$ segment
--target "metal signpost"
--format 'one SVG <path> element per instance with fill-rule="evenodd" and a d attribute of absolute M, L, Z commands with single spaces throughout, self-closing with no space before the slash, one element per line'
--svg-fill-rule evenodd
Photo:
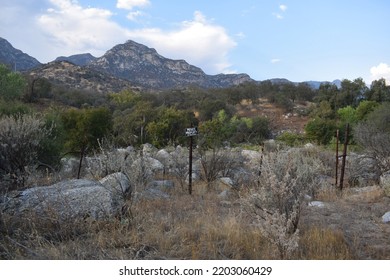
<path fill-rule="evenodd" d="M 197 135 L 198 135 L 198 131 L 197 127 L 193 127 L 191 128 L 186 128 L 185 135 L 190 138 L 189 145 L 189 193 L 191 196 L 192 192 L 192 155 L 193 141 L 193 137 Z"/>

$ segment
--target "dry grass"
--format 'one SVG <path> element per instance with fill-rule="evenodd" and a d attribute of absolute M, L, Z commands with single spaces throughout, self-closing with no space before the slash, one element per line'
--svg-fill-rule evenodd
<path fill-rule="evenodd" d="M 336 231 L 328 228 L 310 227 L 310 228 L 302 230 L 302 234 L 300 240 L 299 253 L 299 257 L 303 259 L 320 260 L 333 260 L 352 259 L 353 257 L 341 231 Z"/>
<path fill-rule="evenodd" d="M 238 200 L 222 201 L 217 194 L 211 191 L 206 192 L 201 184 L 198 189 L 194 186 L 194 194 L 190 196 L 182 191 L 172 194 L 170 199 L 143 200 L 131 205 L 131 211 L 122 217 L 103 221 L 95 221 L 87 219 L 62 223 L 57 222 L 55 218 L 47 219 L 41 219 L 37 217 L 12 217 L 4 215 L 3 219 L 6 230 L 0 239 L 0 259 L 158 259 L 278 259 L 277 249 L 262 236 L 258 228 L 253 226 L 250 219 L 243 213 Z M 305 259 L 350 259 L 351 255 L 341 233 L 315 228 L 302 231 L 299 250 L 292 258 Z"/>

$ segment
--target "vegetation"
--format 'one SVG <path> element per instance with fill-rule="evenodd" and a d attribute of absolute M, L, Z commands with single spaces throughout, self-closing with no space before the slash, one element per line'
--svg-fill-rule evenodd
<path fill-rule="evenodd" d="M 344 236 L 343 232 L 327 228 L 302 220 L 305 196 L 342 200 L 337 194 L 333 199 L 326 191 L 331 184 L 324 178 L 333 174 L 334 155 L 326 150 L 333 143 L 336 130 L 340 131 L 342 142 L 346 123 L 351 127 L 351 143 L 377 164 L 376 168 L 381 174 L 390 170 L 390 88 L 383 79 L 375 81 L 368 88 L 362 79 L 343 80 L 340 88 L 330 84 L 322 84 L 319 89 L 314 89 L 305 84 L 263 82 L 243 84 L 225 89 L 202 89 L 194 87 L 154 93 L 147 93 L 128 90 L 103 95 L 60 88 L 43 79 L 31 79 L 0 65 L 0 192 L 4 198 L 10 190 L 31 187 L 31 176 L 39 177 L 38 183 L 57 181 L 61 159 L 72 155 L 80 156 L 79 175 L 84 156 L 94 157 L 95 163 L 87 163 L 89 178 L 97 179 L 114 172 L 121 172 L 127 175 L 133 187 L 142 189 L 154 178 L 170 179 L 182 187 L 170 192 L 171 199 L 138 200 L 133 197 L 126 197 L 127 203 L 120 216 L 105 221 L 91 221 L 87 219 L 61 223 L 55 220 L 31 216 L 24 220 L 0 210 L 0 259 L 38 259 L 42 258 L 63 259 L 151 259 L 155 258 L 208 259 L 351 259 L 356 257 L 350 236 Z M 185 188 L 188 173 L 186 147 L 189 141 L 184 134 L 185 129 L 194 126 L 199 127 L 199 134 L 194 141 L 199 179 L 191 198 Z M 174 147 L 170 161 L 160 155 L 163 170 L 155 171 L 147 164 L 152 152 L 144 149 L 146 143 L 151 143 L 158 148 Z M 280 129 L 277 121 L 279 117 L 287 118 L 304 116 L 304 131 Z M 251 159 L 251 169 L 243 171 L 244 160 L 240 147 L 264 148 L 258 157 Z M 224 199 L 218 182 L 223 177 L 230 177 L 235 183 Z M 264 101 L 277 115 L 268 115 L 255 108 Z M 321 148 L 301 148 L 308 142 L 316 144 Z M 265 145 L 265 141 L 273 138 L 277 141 Z M 375 199 L 383 197 L 381 192 Z"/>

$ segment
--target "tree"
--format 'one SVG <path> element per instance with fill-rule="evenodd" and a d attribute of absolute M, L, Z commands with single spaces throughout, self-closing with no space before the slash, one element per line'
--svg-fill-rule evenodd
<path fill-rule="evenodd" d="M 26 88 L 26 82 L 22 75 L 18 73 L 12 72 L 4 65 L 0 63 L 0 98 L 9 101 L 7 100 L 12 100 L 19 99 L 23 94 Z"/>
<path fill-rule="evenodd" d="M 339 90 L 336 85 L 328 83 L 322 83 L 319 88 L 317 95 L 314 99 L 317 103 L 321 103 L 323 101 L 327 101 L 329 104 L 332 110 L 336 110 L 337 105 L 336 103 L 337 97 L 340 93 L 339 94 Z"/>
<path fill-rule="evenodd" d="M 196 120 L 192 112 L 188 112 L 170 107 L 168 108 L 162 108 L 158 114 L 157 119 L 149 123 L 146 127 L 148 133 L 153 145 L 157 147 L 161 147 L 166 146 L 170 144 L 172 145 L 183 144 L 186 140 L 184 133 L 186 128 L 196 124 Z"/>
<path fill-rule="evenodd" d="M 112 130 L 112 117 L 110 111 L 105 108 L 95 108 L 93 109 L 82 109 L 84 110 L 71 109 L 62 114 L 61 118 L 66 135 L 65 147 L 72 153 L 79 152 L 80 154 L 80 161 L 78 177 L 79 177 L 83 158 L 87 151 L 87 150 L 97 148 L 99 143 L 98 140 L 107 136 Z"/>
<path fill-rule="evenodd" d="M 368 90 L 368 89 L 364 82 L 362 78 L 358 78 L 353 81 L 348 81 L 350 80 L 344 79 L 341 83 L 341 88 L 339 96 L 338 94 L 338 99 L 336 100 L 337 106 L 337 108 L 345 107 L 350 105 L 351 106 L 355 108 L 357 107 L 360 101 L 364 99 Z"/>
<path fill-rule="evenodd" d="M 379 102 L 390 101 L 390 86 L 386 86 L 386 80 L 382 78 L 383 79 L 376 80 L 371 83 L 370 89 L 366 93 L 366 98 L 367 100 Z"/>
<path fill-rule="evenodd" d="M 305 129 L 306 135 L 309 141 L 315 141 L 316 143 L 325 145 L 329 143 L 332 138 L 335 134 L 336 130 L 336 126 L 335 121 L 327 119 L 318 118 L 314 118 L 309 121 L 305 127 Z"/>
<path fill-rule="evenodd" d="M 138 101 L 135 105 L 122 111 L 123 110 L 118 110 L 114 112 L 113 123 L 113 128 L 116 142 L 120 145 L 140 145 L 145 143 L 148 141 L 146 127 L 149 123 L 157 118 L 156 109 L 153 108 L 151 103 L 146 101 Z"/>

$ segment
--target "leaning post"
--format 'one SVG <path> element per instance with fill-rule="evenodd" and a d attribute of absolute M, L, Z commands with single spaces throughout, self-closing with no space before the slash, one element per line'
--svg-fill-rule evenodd
<path fill-rule="evenodd" d="M 193 145 L 193 137 L 197 135 L 198 135 L 198 131 L 197 127 L 192 127 L 190 128 L 186 128 L 185 135 L 190 138 L 189 139 L 189 180 L 188 190 L 190 195 L 192 195 L 192 163 Z"/>

